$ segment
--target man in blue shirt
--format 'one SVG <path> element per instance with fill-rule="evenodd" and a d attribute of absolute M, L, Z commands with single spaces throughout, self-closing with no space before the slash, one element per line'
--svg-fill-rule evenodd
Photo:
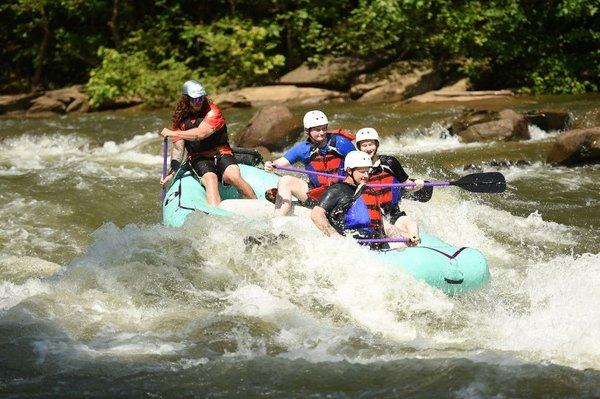
<path fill-rule="evenodd" d="M 353 136 L 341 129 L 337 131 L 327 131 L 328 125 L 328 120 L 325 114 L 317 109 L 306 113 L 303 119 L 303 125 L 308 137 L 305 141 L 299 142 L 277 159 L 273 161 L 267 161 L 264 167 L 265 171 L 272 172 L 279 166 L 288 167 L 298 162 L 302 163 L 307 170 L 343 176 L 345 155 L 356 149 L 352 142 Z M 282 216 L 290 213 L 292 195 L 304 204 L 309 198 L 317 201 L 328 186 L 338 181 L 340 179 L 309 175 L 309 182 L 294 176 L 283 176 L 278 183 L 275 204 L 275 216 Z"/>

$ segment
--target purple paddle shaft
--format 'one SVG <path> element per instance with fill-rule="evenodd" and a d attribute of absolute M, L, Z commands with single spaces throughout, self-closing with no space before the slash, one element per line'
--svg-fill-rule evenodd
<path fill-rule="evenodd" d="M 384 238 L 362 239 L 358 239 L 356 240 L 360 243 L 386 243 L 399 242 L 403 242 L 405 243 L 410 241 L 410 239 L 405 237 L 386 237 L 388 238 Z"/>
<path fill-rule="evenodd" d="M 345 178 L 342 176 L 330 174 L 322 172 L 311 171 L 309 170 L 291 167 L 278 166 L 274 167 L 278 170 L 307 174 L 308 175 L 320 176 L 332 178 L 336 178 L 341 180 Z"/>
<path fill-rule="evenodd" d="M 336 178 L 341 180 L 345 178 L 342 176 L 325 173 L 290 167 L 276 166 L 276 169 L 286 171 L 299 173 L 303 173 L 309 175 L 320 176 L 332 178 Z M 410 187 L 415 186 L 415 182 L 407 182 L 405 183 L 377 184 L 367 184 L 368 187 L 378 188 L 387 187 Z M 423 187 L 445 186 L 449 186 L 451 182 L 445 181 L 434 181 L 430 182 L 426 182 Z"/>
<path fill-rule="evenodd" d="M 368 184 L 369 187 L 377 188 L 388 187 L 408 187 L 415 186 L 415 182 L 410 182 L 406 183 L 401 183 L 379 184 Z M 450 186 L 450 182 L 446 181 L 433 181 L 429 182 L 424 182 L 424 187 L 446 186 Z"/>

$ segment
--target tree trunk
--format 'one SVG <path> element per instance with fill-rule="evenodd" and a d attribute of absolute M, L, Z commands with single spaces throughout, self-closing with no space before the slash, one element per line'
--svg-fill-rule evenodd
<path fill-rule="evenodd" d="M 119 0 L 113 0 L 113 7 L 111 19 L 108 23 L 113 39 L 114 45 L 118 48 L 120 44 L 120 36 L 118 24 L 119 14 Z"/>
<path fill-rule="evenodd" d="M 31 92 L 34 92 L 43 89 L 42 80 L 47 51 L 49 43 L 50 35 L 49 21 L 46 15 L 44 8 L 42 6 L 41 13 L 40 26 L 43 31 L 43 35 L 41 44 L 34 62 L 35 67 L 34 74 L 31 84 Z"/>

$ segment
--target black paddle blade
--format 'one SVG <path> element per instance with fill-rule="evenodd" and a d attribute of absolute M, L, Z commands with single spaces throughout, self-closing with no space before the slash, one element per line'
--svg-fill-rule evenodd
<path fill-rule="evenodd" d="M 499 172 L 488 172 L 484 173 L 476 173 L 465 176 L 456 181 L 450 183 L 450 185 L 455 185 L 472 192 L 483 193 L 500 193 L 506 191 L 506 183 L 504 175 Z"/>
<path fill-rule="evenodd" d="M 404 190 L 403 191 L 402 197 L 411 200 L 422 202 L 427 202 L 432 198 L 433 192 L 433 187 L 429 186 L 430 187 L 423 187 L 422 189 L 415 192 Z"/>

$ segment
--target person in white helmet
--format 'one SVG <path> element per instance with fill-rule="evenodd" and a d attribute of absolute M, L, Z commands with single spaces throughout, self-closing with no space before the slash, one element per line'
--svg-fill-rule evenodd
<path fill-rule="evenodd" d="M 172 127 L 163 129 L 161 133 L 162 137 L 172 137 L 173 143 L 169 173 L 160 182 L 162 186 L 169 182 L 181 165 L 186 150 L 190 168 L 196 173 L 206 190 L 207 203 L 215 206 L 219 204 L 221 200 L 218 188 L 219 178 L 225 183 L 233 186 L 246 198 L 256 199 L 256 196 L 252 188 L 241 176 L 239 167 L 236 162 L 231 148 L 228 141 L 227 128 L 225 120 L 219 108 L 207 95 L 203 86 L 195 80 L 187 80 L 182 87 L 182 95 L 179 100 L 172 118 Z"/>
<path fill-rule="evenodd" d="M 265 171 L 272 172 L 279 166 L 288 167 L 298 162 L 302 163 L 307 170 L 337 175 L 343 174 L 343 162 L 346 155 L 355 148 L 352 142 L 353 136 L 349 133 L 341 129 L 334 131 L 328 131 L 328 118 L 322 111 L 314 110 L 306 113 L 303 119 L 304 128 L 307 135 L 307 139 L 295 145 L 283 154 L 283 156 L 273 161 L 266 161 L 264 167 Z M 275 199 L 275 215 L 280 216 L 290 214 L 292 195 L 303 203 L 307 203 L 310 197 L 313 202 L 317 200 L 327 187 L 338 180 L 325 177 L 309 175 L 309 182 L 295 176 L 282 176 L 278 183 Z"/>
<path fill-rule="evenodd" d="M 373 210 L 369 209 L 365 201 L 363 192 L 369 179 L 369 173 L 372 166 L 371 156 L 363 152 L 354 150 L 345 157 L 345 177 L 343 181 L 331 185 L 325 192 L 318 203 L 311 212 L 311 220 L 325 235 L 333 237 L 347 235 L 351 235 L 355 238 L 381 238 L 385 236 L 385 228 L 388 224 L 375 227 L 371 224 L 371 214 Z M 371 249 L 382 249 L 389 246 L 383 244 L 371 244 Z"/>
<path fill-rule="evenodd" d="M 386 219 L 398 229 L 394 233 L 411 239 L 410 245 L 415 245 L 420 242 L 420 238 L 417 220 L 411 217 L 407 216 L 405 212 L 401 211 L 399 205 L 403 189 L 390 187 L 383 188 L 368 188 L 364 193 L 364 198 L 372 214 L 371 222 L 374 228 L 378 228 Z M 402 183 L 411 180 L 416 184 L 412 187 L 405 187 L 406 191 L 417 191 L 423 188 L 424 183 L 423 179 L 409 179 L 408 175 L 396 157 L 378 154 L 379 142 L 378 132 L 373 128 L 367 127 L 356 131 L 356 145 L 358 149 L 366 153 L 371 157 L 373 164 L 370 174 L 369 183 L 380 184 L 387 184 Z"/>

